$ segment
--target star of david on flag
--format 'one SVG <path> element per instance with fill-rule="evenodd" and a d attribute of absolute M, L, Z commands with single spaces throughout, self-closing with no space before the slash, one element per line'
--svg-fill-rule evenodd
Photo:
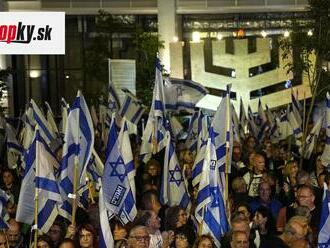
<path fill-rule="evenodd" d="M 163 205 L 174 206 L 180 205 L 183 208 L 187 208 L 190 203 L 189 196 L 187 192 L 185 183 L 183 183 L 183 177 L 181 167 L 180 169 L 179 164 L 175 150 L 174 145 L 171 139 L 169 130 L 166 134 L 167 136 L 167 142 L 166 146 L 164 163 L 162 181 L 160 196 L 160 199 Z"/>

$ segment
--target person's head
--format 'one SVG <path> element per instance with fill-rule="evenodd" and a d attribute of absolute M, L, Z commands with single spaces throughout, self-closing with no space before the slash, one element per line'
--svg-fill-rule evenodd
<path fill-rule="evenodd" d="M 82 248 L 93 248 L 97 247 L 97 235 L 94 227 L 90 224 L 84 223 L 86 224 L 83 224 L 78 228 L 75 239 L 80 246 Z"/>
<path fill-rule="evenodd" d="M 241 160 L 242 150 L 241 152 L 241 147 L 239 145 L 235 145 L 233 148 L 232 155 L 232 160 L 236 162 L 239 162 Z"/>
<path fill-rule="evenodd" d="M 180 151 L 180 161 L 182 162 L 182 166 L 184 164 L 192 164 L 194 161 L 194 157 L 192 153 L 189 149 L 182 149 L 184 150 Z"/>
<path fill-rule="evenodd" d="M 158 214 L 161 207 L 161 205 L 158 199 L 158 196 L 157 191 L 151 190 L 144 192 L 142 196 L 141 201 L 142 209 L 145 210 L 152 210 L 156 213 Z"/>
<path fill-rule="evenodd" d="M 308 219 L 302 216 L 294 216 L 289 220 L 284 229 L 284 233 L 283 234 L 285 238 L 285 242 L 289 245 L 298 240 L 303 239 L 305 238 L 308 232 L 309 227 L 308 226 Z"/>
<path fill-rule="evenodd" d="M 294 241 L 291 245 L 290 247 L 293 248 L 306 248 L 310 247 L 309 244 L 309 242 L 305 239 L 301 239 Z"/>
<path fill-rule="evenodd" d="M 267 181 L 262 181 L 259 185 L 259 197 L 261 201 L 261 202 L 268 203 L 271 199 L 271 194 L 272 192 L 270 183 Z"/>
<path fill-rule="evenodd" d="M 245 232 L 248 238 L 250 235 L 250 231 L 249 220 L 245 215 L 238 212 L 234 212 L 231 218 L 231 224 L 232 230 L 233 232 L 238 231 Z"/>
<path fill-rule="evenodd" d="M 296 178 L 298 171 L 298 165 L 297 161 L 293 160 L 292 160 L 288 162 L 287 163 L 285 166 L 284 171 L 284 175 L 291 178 Z"/>
<path fill-rule="evenodd" d="M 297 184 L 300 185 L 308 185 L 310 186 L 312 184 L 310 176 L 308 172 L 302 170 L 297 173 Z"/>
<path fill-rule="evenodd" d="M 246 218 L 250 220 L 251 216 L 251 210 L 248 204 L 244 202 L 239 202 L 241 203 L 238 203 L 236 207 L 236 211 L 239 213 L 242 213 Z"/>
<path fill-rule="evenodd" d="M 322 188 L 324 187 L 324 183 L 326 182 L 327 173 L 325 172 L 320 173 L 317 177 L 318 185 L 321 189 Z"/>
<path fill-rule="evenodd" d="M 0 231 L 0 248 L 7 248 L 8 246 L 8 242 L 7 237 L 4 231 Z"/>
<path fill-rule="evenodd" d="M 10 219 L 8 222 L 7 236 L 9 245 L 9 247 L 16 247 L 18 244 L 21 238 L 21 231 L 19 223 L 16 222 L 15 219 Z"/>
<path fill-rule="evenodd" d="M 185 233 L 181 232 L 179 232 L 175 234 L 175 238 L 174 243 L 175 241 L 175 247 L 178 248 L 188 248 L 189 246 L 188 238 Z"/>
<path fill-rule="evenodd" d="M 56 246 L 64 239 L 66 232 L 66 228 L 64 224 L 63 225 L 64 221 L 59 219 L 56 219 L 50 228 L 47 234 L 51 240 L 54 244 Z"/>
<path fill-rule="evenodd" d="M 115 241 L 120 240 L 127 238 L 128 232 L 121 222 L 116 218 L 112 218 L 110 222 L 110 226 L 113 233 L 113 238 Z"/>
<path fill-rule="evenodd" d="M 246 234 L 245 232 L 241 231 L 233 231 L 232 229 L 230 237 L 230 242 L 231 248 L 248 248 L 249 246 L 249 238 Z"/>
<path fill-rule="evenodd" d="M 13 170 L 9 169 L 10 168 L 5 168 L 2 173 L 2 180 L 6 188 L 11 187 L 14 182 L 15 177 L 14 174 Z"/>
<path fill-rule="evenodd" d="M 193 248 L 214 248 L 216 247 L 214 241 L 213 237 L 212 236 L 208 234 L 204 234 L 204 235 L 199 236 L 196 240 L 193 246 Z"/>
<path fill-rule="evenodd" d="M 253 162 L 253 169 L 256 174 L 260 174 L 264 172 L 265 170 L 265 160 L 263 155 L 258 153 L 254 155 Z"/>
<path fill-rule="evenodd" d="M 153 159 L 151 159 L 151 161 L 150 159 L 146 165 L 146 171 L 149 175 L 153 177 L 161 175 L 160 174 L 160 165 L 158 161 Z"/>
<path fill-rule="evenodd" d="M 73 240 L 69 238 L 65 238 L 60 244 L 58 248 L 76 248 L 76 246 Z"/>
<path fill-rule="evenodd" d="M 141 213 L 140 216 L 137 217 L 136 224 L 145 226 L 149 228 L 149 231 L 151 234 L 158 230 L 159 230 L 160 226 L 161 226 L 160 219 L 154 211 L 150 210 L 146 210 Z"/>
<path fill-rule="evenodd" d="M 185 211 L 185 210 L 178 206 L 174 206 L 169 208 L 166 210 L 166 224 L 167 230 L 175 230 L 175 229 L 184 225 L 187 223 L 187 214 Z"/>
<path fill-rule="evenodd" d="M 128 241 L 128 248 L 149 248 L 150 238 L 148 231 L 148 228 L 144 226 L 139 225 L 132 228 L 129 234 Z"/>
<path fill-rule="evenodd" d="M 297 197 L 297 201 L 300 206 L 305 206 L 312 210 L 315 208 L 315 202 L 314 204 L 315 196 L 314 192 L 311 186 L 305 185 L 300 185 L 297 190 L 296 197 Z"/>
<path fill-rule="evenodd" d="M 254 136 L 251 136 L 247 137 L 246 142 L 247 148 L 250 152 L 250 150 L 254 150 L 257 144 L 256 140 Z"/>
<path fill-rule="evenodd" d="M 306 206 L 297 206 L 295 209 L 295 216 L 301 216 L 305 217 L 308 221 L 309 223 L 311 220 L 311 216 L 312 218 L 310 211 L 310 209 Z"/>
<path fill-rule="evenodd" d="M 246 193 L 247 191 L 247 186 L 245 180 L 244 181 L 243 177 L 237 177 L 233 179 L 232 184 L 232 189 L 234 193 Z"/>
<path fill-rule="evenodd" d="M 38 236 L 37 247 L 38 248 L 52 248 L 54 247 L 52 242 L 48 236 L 46 235 L 40 235 L 42 236 Z"/>
<path fill-rule="evenodd" d="M 266 207 L 262 206 L 260 206 L 256 211 L 253 218 L 254 226 L 258 228 L 259 229 L 265 229 L 263 230 L 269 233 L 275 231 L 275 222 L 270 211 Z"/>

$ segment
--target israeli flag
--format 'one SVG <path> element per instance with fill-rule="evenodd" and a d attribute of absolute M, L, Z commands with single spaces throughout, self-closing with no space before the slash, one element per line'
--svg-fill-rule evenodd
<path fill-rule="evenodd" d="M 330 209 L 329 211 L 330 203 L 330 193 L 326 184 L 324 184 L 324 192 L 322 206 L 321 213 L 320 226 L 319 230 L 320 229 L 318 237 L 318 247 L 321 248 L 326 248 L 330 247 Z"/>
<path fill-rule="evenodd" d="M 32 98 L 30 102 L 33 112 L 33 126 L 38 125 L 40 129 L 40 134 L 46 142 L 47 144 L 51 144 L 49 143 L 56 138 L 56 134 L 53 131 L 51 127 L 44 116 L 42 112 L 35 102 L 34 102 Z"/>
<path fill-rule="evenodd" d="M 188 130 L 188 135 L 185 143 L 185 147 L 187 147 L 192 153 L 196 154 L 200 149 L 201 145 L 207 136 L 208 136 L 207 131 L 207 119 L 204 115 L 201 110 L 197 110 L 199 111 L 195 111 L 195 112 L 192 116 Z"/>
<path fill-rule="evenodd" d="M 324 115 L 322 115 L 317 121 L 307 137 L 304 146 L 305 144 L 304 154 L 302 154 L 305 159 L 309 159 L 314 149 L 315 143 L 317 142 L 321 128 L 323 123 Z"/>
<path fill-rule="evenodd" d="M 47 110 L 46 115 L 49 127 L 50 127 L 52 132 L 53 132 L 57 137 L 59 133 L 56 122 L 55 121 L 54 115 L 50 106 L 48 102 L 45 102 L 46 108 Z"/>
<path fill-rule="evenodd" d="M 107 107 L 110 112 L 110 116 L 113 113 L 117 113 L 120 108 L 120 101 L 117 93 L 115 87 L 111 81 L 110 80 L 108 87 L 108 105 Z"/>
<path fill-rule="evenodd" d="M 291 96 L 292 102 L 291 107 L 292 105 L 292 111 L 296 121 L 300 127 L 302 124 L 302 118 L 301 113 L 303 113 L 303 108 L 299 102 L 298 97 L 298 93 L 297 91 L 295 95 L 292 88 Z"/>
<path fill-rule="evenodd" d="M 17 164 L 21 162 L 21 157 L 22 157 L 24 153 L 24 149 L 22 145 L 20 144 L 16 138 L 16 132 L 15 130 L 10 124 L 6 123 L 6 130 L 7 150 L 7 155 L 8 167 L 13 169 L 17 167 Z"/>
<path fill-rule="evenodd" d="M 122 219 L 125 219 L 130 214 L 129 207 L 126 203 L 126 199 L 132 200 L 133 197 L 135 197 L 135 192 L 132 192 L 131 185 L 130 179 L 127 174 L 130 174 L 130 177 L 134 176 L 134 165 L 132 165 L 131 160 L 124 155 L 128 154 L 122 152 L 121 146 L 114 118 L 111 123 L 106 151 L 106 161 L 102 178 L 103 192 L 106 207 L 108 210 L 111 217 L 114 215 L 120 216 L 122 213 Z M 121 212 L 124 208 L 126 212 Z M 125 207 L 127 206 L 127 210 Z"/>
<path fill-rule="evenodd" d="M 291 107 L 287 113 L 288 116 L 287 116 L 289 124 L 290 124 L 291 128 L 296 139 L 296 143 L 297 145 L 301 145 L 300 141 L 298 140 L 302 137 L 302 133 L 301 124 L 299 124 L 299 122 L 296 118 L 296 116 L 293 111 L 292 106 Z"/>
<path fill-rule="evenodd" d="M 58 213 L 57 205 L 61 203 L 62 201 L 57 183 L 54 174 L 54 169 L 58 164 L 57 160 L 44 140 L 38 130 L 36 130 L 35 137 L 26 155 L 26 166 L 20 192 L 16 215 L 16 221 L 31 225 L 34 221 L 35 197 L 38 197 L 38 218 L 37 228 L 46 233 L 53 223 Z"/>
<path fill-rule="evenodd" d="M 226 215 L 224 202 L 222 194 L 220 178 L 219 171 L 218 169 L 219 165 L 216 152 L 215 140 L 215 136 L 214 129 L 211 128 L 207 145 L 206 150 L 203 166 L 200 184 L 199 185 L 196 203 L 195 215 L 196 219 L 201 225 L 202 234 L 211 234 L 215 241 L 216 246 L 220 248 L 220 240 L 224 233 L 229 230 L 228 220 Z"/>
<path fill-rule="evenodd" d="M 230 85 L 227 85 L 226 97 L 223 98 L 219 105 L 212 122 L 211 127 L 212 131 L 211 132 L 214 136 L 214 144 L 215 142 L 217 160 L 219 167 L 219 172 L 221 184 L 222 189 L 225 189 L 225 173 L 231 173 L 231 160 L 233 144 L 233 132 L 232 119 L 230 97 Z M 228 161 L 226 161 L 226 153 L 228 156 Z"/>
<path fill-rule="evenodd" d="M 165 81 L 165 85 L 164 89 L 166 100 L 167 98 L 166 105 L 166 110 L 177 111 L 184 110 L 190 112 L 194 112 L 195 107 L 196 103 L 208 93 L 208 90 L 200 84 L 196 82 L 189 80 L 178 79 L 172 78 L 166 78 Z"/>
<path fill-rule="evenodd" d="M 62 203 L 62 200 L 57 182 L 55 178 L 54 172 L 54 168 L 57 168 L 59 166 L 56 158 L 37 130 L 36 133 L 36 150 L 35 171 L 36 175 L 35 180 L 35 185 L 38 196 L 38 221 L 37 225 L 38 229 L 45 233 L 47 233 L 50 228 L 55 220 L 58 214 L 58 205 Z"/>
<path fill-rule="evenodd" d="M 321 157 L 322 164 L 328 167 L 330 164 L 330 96 L 329 92 L 327 92 L 326 97 L 326 138 L 325 147 Z"/>
<path fill-rule="evenodd" d="M 123 89 L 121 90 L 125 93 L 125 97 L 124 102 L 119 111 L 119 115 L 134 124 L 137 125 L 142 116 L 145 111 L 145 108 L 141 101 L 136 98 L 128 89 Z"/>
<path fill-rule="evenodd" d="M 129 136 L 127 122 L 124 118 L 121 129 L 118 136 L 120 149 L 125 166 L 127 178 L 129 185 L 129 190 L 124 200 L 124 203 L 119 215 L 121 222 L 125 224 L 129 222 L 133 222 L 137 214 L 136 201 L 136 195 L 135 178 L 136 172 L 135 170 L 133 156 Z"/>
<path fill-rule="evenodd" d="M 240 98 L 240 105 L 239 120 L 239 124 L 238 128 L 239 134 L 242 140 L 243 139 L 244 141 L 245 137 L 245 129 L 247 124 L 247 120 L 246 113 L 244 107 L 242 98 Z"/>
<path fill-rule="evenodd" d="M 170 133 L 168 130 L 167 135 L 167 143 L 165 153 L 164 164 L 162 176 L 162 182 L 160 196 L 161 204 L 170 206 L 176 206 L 178 205 L 185 209 L 187 208 L 190 202 L 190 199 L 185 185 L 183 173 L 178 161 L 174 145 L 171 140 Z"/>
<path fill-rule="evenodd" d="M 0 190 L 0 229 L 7 229 L 8 227 L 8 225 L 7 221 L 9 220 L 9 216 L 7 212 L 6 211 L 6 205 L 10 197 L 6 194 L 6 192 L 1 189 Z"/>
<path fill-rule="evenodd" d="M 164 87 L 162 73 L 162 67 L 158 58 L 157 58 L 156 62 L 155 83 L 151 108 L 145 130 L 142 137 L 142 141 L 140 155 L 142 159 L 145 163 L 150 159 L 152 154 L 155 154 L 164 148 L 166 143 L 165 136 L 166 138 L 166 120 L 165 113 L 166 115 L 165 102 Z"/>
<path fill-rule="evenodd" d="M 254 116 L 252 111 L 249 105 L 248 108 L 248 119 L 249 129 L 252 135 L 256 138 L 257 138 L 259 133 L 259 129 L 255 122 Z"/>
<path fill-rule="evenodd" d="M 102 248 L 113 248 L 114 246 L 114 242 L 112 233 L 110 228 L 108 212 L 105 206 L 105 199 L 104 201 L 102 182 L 100 178 L 99 180 L 99 184 L 101 188 L 99 194 L 99 213 L 100 221 L 99 240 L 99 247 Z"/>
<path fill-rule="evenodd" d="M 68 114 L 69 110 L 69 106 L 66 102 L 64 98 L 61 98 L 61 103 L 60 101 L 61 109 L 61 117 L 62 119 L 60 125 L 60 130 L 59 130 L 62 135 L 66 134 L 65 133 L 67 122 Z"/>
<path fill-rule="evenodd" d="M 235 141 L 240 142 L 241 138 L 240 139 L 239 128 L 239 121 L 235 108 L 233 104 L 231 104 L 232 121 L 233 138 Z"/>
<path fill-rule="evenodd" d="M 76 98 L 70 109 L 68 117 L 66 130 L 64 138 L 63 154 L 60 169 L 59 167 L 60 181 L 60 186 L 62 191 L 62 195 L 65 200 L 60 211 L 62 216 L 69 219 L 71 215 L 71 206 L 69 196 L 77 198 L 79 204 L 79 195 L 74 195 L 77 194 L 73 190 L 75 163 L 78 163 L 77 168 L 77 181 L 78 189 L 86 184 L 86 168 L 91 156 L 94 143 L 94 131 L 91 116 L 84 98 L 79 90 Z"/>
<path fill-rule="evenodd" d="M 265 133 L 269 128 L 268 125 L 268 120 L 265 112 L 262 106 L 261 101 L 259 98 L 258 107 L 258 114 L 256 120 L 259 131 L 258 136 L 258 140 L 263 140 Z"/>

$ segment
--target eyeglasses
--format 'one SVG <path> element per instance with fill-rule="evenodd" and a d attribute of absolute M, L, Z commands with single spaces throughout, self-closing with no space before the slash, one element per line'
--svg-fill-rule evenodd
<path fill-rule="evenodd" d="M 135 239 L 140 242 L 145 242 L 150 240 L 150 236 L 130 236 L 130 237 Z"/>

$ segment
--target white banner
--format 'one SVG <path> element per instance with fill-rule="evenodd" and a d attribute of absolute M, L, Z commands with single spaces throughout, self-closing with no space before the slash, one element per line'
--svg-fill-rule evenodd
<path fill-rule="evenodd" d="M 0 12 L 0 54 L 65 54 L 65 12 Z"/>

